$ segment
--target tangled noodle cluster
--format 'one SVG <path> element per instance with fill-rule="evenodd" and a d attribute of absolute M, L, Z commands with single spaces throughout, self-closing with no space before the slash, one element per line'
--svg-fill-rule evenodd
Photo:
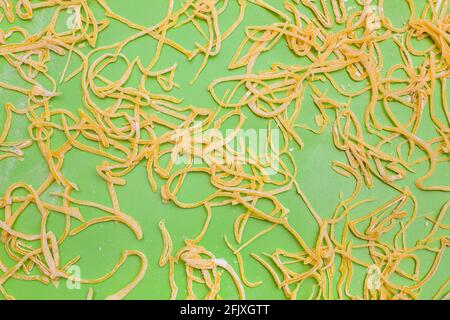
<path fill-rule="evenodd" d="M 450 201 L 443 204 L 428 235 L 413 245 L 406 240 L 409 228 L 417 216 L 418 202 L 412 190 L 401 183 L 426 164 L 428 170 L 415 180 L 415 188 L 430 192 L 449 192 L 450 185 L 436 185 L 431 182 L 439 165 L 450 160 L 450 115 L 447 108 L 447 80 L 450 68 L 450 19 L 447 0 L 428 0 L 419 13 L 413 0 L 406 0 L 412 14 L 403 27 L 395 27 L 384 13 L 384 1 L 356 0 L 357 10 L 350 11 L 343 0 L 323 1 L 301 0 L 285 1 L 282 8 L 261 0 L 167 0 L 165 18 L 151 27 L 142 26 L 113 11 L 104 0 L 96 0 L 106 19 L 99 20 L 90 0 L 0 1 L 0 22 L 4 19 L 14 26 L 7 30 L 0 29 L 0 56 L 24 81 L 21 87 L 0 79 L 0 87 L 27 97 L 26 106 L 21 108 L 3 100 L 6 116 L 0 138 L 0 159 L 25 157 L 25 148 L 37 145 L 49 168 L 49 175 L 37 189 L 21 182 L 10 185 L 0 199 L 2 242 L 12 265 L 0 262 L 0 290 L 6 298 L 12 298 L 3 287 L 11 279 L 48 283 L 73 278 L 66 270 L 78 261 L 79 256 L 62 265 L 58 252 L 62 243 L 93 225 L 114 220 L 129 227 L 139 240 L 144 236 L 139 222 L 121 211 L 115 188 L 127 184 L 126 176 L 140 164 L 145 164 L 149 183 L 153 192 L 160 192 L 163 201 L 173 203 L 181 208 L 205 208 L 206 219 L 201 233 L 174 252 L 171 237 L 163 220 L 160 225 L 165 247 L 159 262 L 161 267 L 168 265 L 172 298 L 179 297 L 174 272 L 176 264 L 184 265 L 187 279 L 187 299 L 197 298 L 193 283 L 205 284 L 209 291 L 205 299 L 219 299 L 222 272 L 226 271 L 234 281 L 240 297 L 245 299 L 245 287 L 258 287 L 262 282 L 250 282 L 245 275 L 242 249 L 277 226 L 291 234 L 298 244 L 298 251 L 290 252 L 281 248 L 263 257 L 253 253 L 252 257 L 270 272 L 275 283 L 289 299 L 295 299 L 308 278 L 316 283 L 311 298 L 349 298 L 414 299 L 436 272 L 450 241 L 444 220 Z M 210 109 L 181 105 L 183 101 L 169 94 L 175 87 L 176 64 L 160 70 L 155 67 L 165 46 L 177 50 L 189 60 L 202 56 L 202 63 L 192 82 L 197 79 L 211 58 L 221 53 L 223 43 L 245 20 L 245 12 L 250 5 L 259 7 L 273 14 L 279 21 L 269 25 L 247 26 L 243 40 L 229 65 L 230 69 L 246 68 L 243 73 L 213 80 L 208 89 L 217 106 Z M 335 147 L 346 155 L 347 162 L 333 161 L 332 168 L 338 173 L 355 181 L 354 191 L 347 199 L 343 196 L 328 219 L 313 208 L 297 180 L 297 162 L 288 145 L 292 142 L 304 148 L 300 128 L 319 134 L 331 134 Z M 95 154 L 104 160 L 95 170 L 108 187 L 111 206 L 78 199 L 73 194 L 79 187 L 62 174 L 65 154 L 73 150 Z M 211 221 L 213 207 L 238 205 L 245 210 L 234 223 L 235 246 L 225 236 L 225 242 L 236 256 L 239 271 L 200 245 Z M 318 226 L 315 245 L 309 245 L 287 218 L 298 213 L 289 210 L 279 196 L 293 190 L 303 200 Z M 371 199 L 358 200 L 362 188 L 373 188 L 375 178 L 398 194 L 377 208 L 354 219 L 350 214 Z M 248 122 L 246 111 L 264 120 L 268 128 L 263 152 L 240 146 L 240 133 Z M 58 85 L 80 78 L 83 106 L 75 113 L 49 106 L 59 94 Z M 83 283 L 96 284 L 112 277 L 130 255 L 140 257 L 142 267 L 132 282 L 108 298 L 121 300 L 139 283 L 147 270 L 147 258 L 141 251 L 126 251 L 109 273 L 98 279 L 75 279 Z M 191 203 L 179 199 L 183 184 L 194 173 L 207 174 L 215 191 L 200 201 Z M 289 66 L 275 61 L 269 69 L 261 71 L 256 68 L 258 58 L 282 43 L 302 62 Z M 158 43 L 148 65 L 138 57 L 131 60 L 124 53 L 124 47 L 145 36 Z M 15 224 L 24 210 L 34 204 L 41 214 L 40 232 L 35 235 L 16 231 Z M 52 8 L 53 16 L 49 24 L 34 35 L 14 24 L 17 19 L 32 20 L 35 11 Z M 98 37 L 113 21 L 127 25 L 134 34 L 110 45 L 98 46 Z M 194 42 L 192 50 L 170 38 L 170 31 L 190 24 L 205 42 Z M 7 141 L 14 114 L 25 116 L 29 122 L 28 138 L 18 141 Z M 402 60 L 384 72 L 381 46 L 388 40 L 393 41 L 400 51 Z M 302 123 L 302 104 L 309 89 L 316 109 L 316 129 Z M 350 288 L 355 264 L 368 269 L 362 296 L 352 294 Z M 252 219 L 267 221 L 271 226 L 242 243 L 247 224 Z M 65 231 L 58 235 L 47 229 L 47 220 L 50 214 L 62 214 L 66 217 Z M 68 59 L 59 80 L 49 75 L 49 64 L 56 55 Z M 338 71 L 344 72 L 361 87 L 350 93 L 333 79 Z M 62 206 L 46 202 L 42 196 L 55 182 L 65 190 L 51 195 L 62 199 Z M 62 31 L 57 22 L 68 9 L 75 11 L 74 28 Z M 109 79 L 103 70 L 120 62 L 126 66 L 116 81 Z M 418 136 L 427 112 L 430 116 L 434 138 Z M 223 27 L 222 16 L 233 4 L 238 10 L 231 26 Z M 422 267 L 417 252 L 430 251 L 434 258 L 430 268 Z M 102 216 L 86 221 L 82 214 L 84 206 L 103 212 Z M 208 135 L 209 130 L 223 131 L 233 118 L 237 123 L 226 136 Z M 448 298 L 448 278 L 433 298 Z M 414 42 L 427 38 L 433 43 L 426 49 L 417 49 Z M 329 96 L 322 84 L 328 84 L 340 95 L 340 101 Z M 366 93 L 370 98 L 367 104 L 355 106 L 352 101 Z M 411 115 L 407 122 L 397 116 L 399 104 Z M 276 147 L 271 134 L 274 129 L 281 131 L 281 145 Z M 401 269 L 401 262 L 411 260 L 415 266 L 412 273 Z M 53 142 L 58 133 L 64 135 L 64 142 L 55 149 Z M 370 263 L 354 254 L 364 249 L 370 257 Z M 129 78 L 138 71 L 138 85 L 132 86 Z M 396 283 L 394 275 L 407 280 L 407 285 Z M 74 219 L 82 223 L 76 229 L 70 225 Z M 269 203 L 270 211 L 260 206 L 260 202 Z M 378 117 L 380 110 L 388 117 L 387 121 Z M 77 67 L 69 73 L 72 61 L 77 61 Z M 362 119 L 355 109 L 364 110 Z M 419 66 L 413 58 L 421 57 Z M 314 18 L 304 14 L 308 9 Z M 376 7 L 377 20 L 372 16 Z"/>

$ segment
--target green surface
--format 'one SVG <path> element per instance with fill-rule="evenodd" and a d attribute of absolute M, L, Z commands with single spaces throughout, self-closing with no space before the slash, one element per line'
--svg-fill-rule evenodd
<path fill-rule="evenodd" d="M 82 257 L 78 264 L 83 278 L 98 277 L 108 272 L 126 249 L 139 249 L 147 255 L 149 264 L 146 276 L 129 295 L 130 299 L 165 299 L 170 297 L 168 267 L 160 268 L 157 263 L 162 250 L 162 238 L 158 226 L 159 220 L 164 219 L 173 239 L 175 249 L 181 248 L 184 239 L 193 238 L 200 232 L 205 216 L 204 209 L 181 209 L 172 204 L 163 203 L 159 192 L 152 192 L 148 182 L 145 167 L 142 162 L 126 178 L 127 184 L 116 188 L 122 211 L 134 217 L 142 225 L 144 237 L 140 242 L 126 226 L 112 222 L 96 225 L 74 237 L 68 238 L 60 248 L 63 263 L 78 255 Z M 291 143 L 299 171 L 298 180 L 313 206 L 322 217 L 330 217 L 339 200 L 338 196 L 341 191 L 347 196 L 353 190 L 354 181 L 331 170 L 331 161 L 338 160 L 347 163 L 345 155 L 333 146 L 330 125 L 323 134 L 317 135 L 302 129 L 298 131 L 306 146 L 301 151 L 295 143 Z M 202 62 L 200 56 L 190 61 L 173 49 L 165 47 L 157 66 L 161 68 L 178 63 L 175 81 L 181 86 L 169 94 L 183 99 L 183 104 L 213 109 L 217 107 L 207 90 L 209 83 L 218 77 L 244 73 L 244 69 L 229 71 L 227 67 L 243 37 L 245 26 L 267 24 L 277 21 L 277 17 L 249 3 L 244 21 L 224 44 L 221 53 L 211 59 L 195 84 L 188 84 Z M 285 230 L 277 228 L 242 251 L 249 280 L 264 282 L 258 288 L 246 288 L 247 299 L 284 299 L 284 294 L 275 285 L 269 273 L 248 254 L 270 252 L 280 247 L 293 251 L 299 250 L 297 244 Z M 98 176 L 94 168 L 103 161 L 100 157 L 74 150 L 67 153 L 62 171 L 67 178 L 78 185 L 80 191 L 73 194 L 76 198 L 95 201 L 110 206 L 110 201 L 105 183 Z M 0 195 L 12 184 L 21 180 L 37 188 L 49 172 L 44 160 L 34 145 L 25 150 L 24 162 L 13 158 L 0 161 Z M 243 212 L 243 207 L 231 205 L 213 209 L 213 218 L 202 245 L 237 268 L 235 257 L 225 244 L 223 234 L 232 239 L 234 219 Z M 411 229 L 408 241 L 418 240 L 430 231 L 432 225 L 425 220 L 426 215 L 435 216 L 449 197 L 445 192 L 423 192 L 414 187 L 414 180 L 424 174 L 427 168 L 425 164 L 399 184 L 409 187 L 419 200 L 418 217 Z M 8 292 L 18 298 L 84 299 L 90 286 L 84 285 L 78 290 L 69 290 L 63 280 L 58 286 L 12 280 L 4 285 Z M 125 1 L 108 1 L 112 9 L 137 22 L 150 26 L 164 17 L 166 1 L 131 0 Z M 292 191 L 280 197 L 290 211 L 289 220 L 310 245 L 314 244 L 317 231 L 317 226 L 302 200 Z M 132 258 L 109 280 L 91 287 L 95 290 L 95 298 L 101 299 L 121 288 L 133 278 L 139 267 L 137 259 Z M 57 87 L 62 95 L 51 100 L 51 108 L 67 108 L 73 112 L 82 107 L 80 88 L 80 74 L 69 82 Z M 302 62 L 288 50 L 283 40 L 270 53 L 261 55 L 256 69 L 266 69 L 273 63 L 295 64 Z M 359 199 L 371 198 L 375 201 L 361 207 L 360 214 L 370 210 L 398 194 L 376 179 L 372 191 L 364 186 Z M 123 50 L 130 59 L 138 56 L 145 62 L 150 62 L 157 41 L 149 38 L 140 38 Z M 449 275 L 450 255 L 447 250 L 437 273 L 420 293 L 420 298 L 430 298 Z M 132 34 L 131 30 L 121 23 L 111 20 L 110 26 L 100 34 L 98 45 L 106 45 Z M 385 12 L 399 26 L 410 16 L 405 1 L 386 1 Z M 52 13 L 51 9 L 37 11 L 32 21 L 15 23 L 36 32 L 46 25 Z M 188 180 L 184 195 L 190 200 L 210 191 L 204 187 L 204 176 Z M 8 142 L 26 137 L 28 122 L 25 116 L 14 115 L 13 126 Z M 38 213 L 31 206 L 17 223 L 20 230 L 36 230 L 39 219 Z M 0 88 L 0 106 L 9 101 L 18 107 L 26 105 L 26 99 L 21 95 Z M 308 91 L 305 96 L 303 114 L 300 120 L 313 126 L 316 113 Z M 384 71 L 399 60 L 399 51 L 386 40 Z M 228 275 L 224 275 L 221 297 L 229 299 L 238 297 L 236 289 Z M 361 294 L 363 279 L 368 271 L 356 265 L 352 289 L 354 294 Z M 53 55 L 48 70 L 57 80 L 67 58 Z M 0 59 L 0 80 L 6 82 L 18 81 L 18 77 L 4 61 Z M 443 163 L 432 181 L 444 184 L 450 181 L 449 163 Z M 176 277 L 180 290 L 179 298 L 185 298 L 185 280 L 184 267 L 177 265 Z M 244 237 L 244 241 L 268 225 L 263 222 L 251 221 Z M 224 24 L 233 23 L 238 9 L 234 1 L 230 1 L 230 8 L 224 16 Z M 64 221 L 61 216 L 51 215 L 49 229 L 60 233 Z M 356 106 L 366 104 L 370 94 L 364 94 L 351 102 L 359 116 L 365 110 Z M 183 43 L 192 44 L 191 33 L 180 32 L 171 36 Z M 357 84 L 351 83 L 343 73 L 336 79 L 350 88 L 357 88 Z M 299 298 L 309 298 L 313 288 L 307 284 L 299 294 Z M 432 122 L 427 119 L 419 130 L 426 138 Z M 97 216 L 101 213 L 83 207 L 83 214 L 87 217 Z M 257 125 L 259 120 L 246 111 L 249 119 L 246 126 Z M 421 258 L 424 265 L 432 262 L 430 254 L 424 252 Z M 0 107 L 0 130 L 6 112 Z M 121 70 L 118 66 L 107 71 L 113 76 Z M 10 28 L 10 24 L 3 20 L 0 28 Z M 100 8 L 94 4 L 99 17 L 103 17 Z M 58 198 L 47 195 L 48 200 L 58 202 Z M 356 7 L 352 0 L 348 0 L 347 5 Z M 61 190 L 55 184 L 50 191 Z M 0 257 L 6 255 L 2 245 Z M 337 94 L 330 92 L 330 96 L 339 99 Z M 272 1 L 279 8 L 281 1 Z M 419 7 L 425 1 L 416 1 Z M 197 288 L 200 297 L 202 288 Z"/>

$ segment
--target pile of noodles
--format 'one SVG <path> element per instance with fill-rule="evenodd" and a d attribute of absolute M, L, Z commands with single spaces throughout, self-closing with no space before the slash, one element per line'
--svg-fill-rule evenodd
<path fill-rule="evenodd" d="M 304 0 L 284 1 L 281 8 L 263 0 L 187 0 L 180 3 L 168 0 L 164 19 L 149 28 L 136 23 L 109 8 L 106 0 L 97 0 L 106 19 L 99 20 L 88 0 L 15 1 L 0 0 L 0 21 L 6 19 L 11 26 L 8 30 L 0 29 L 0 57 L 13 68 L 24 82 L 22 87 L 0 79 L 0 88 L 22 94 L 28 101 L 24 108 L 2 101 L 6 116 L 0 138 L 0 159 L 26 157 L 25 149 L 35 144 L 46 161 L 50 173 L 37 189 L 23 183 L 11 184 L 0 198 L 2 244 L 12 264 L 0 262 L 0 290 L 6 298 L 13 298 L 3 287 L 10 280 L 56 283 L 61 279 L 70 279 L 93 285 L 109 280 L 130 256 L 138 256 L 142 265 L 131 283 L 107 298 L 122 299 L 143 279 L 147 269 L 147 258 L 141 251 L 127 250 L 109 273 L 97 279 L 75 279 L 67 272 L 81 257 L 62 263 L 59 251 L 63 242 L 96 224 L 115 221 L 130 227 L 139 241 L 143 236 L 141 225 L 129 214 L 122 212 L 115 187 L 125 185 L 127 175 L 138 165 L 145 164 L 151 192 L 160 192 L 162 199 L 184 209 L 202 207 L 206 214 L 204 226 L 197 238 L 185 240 L 184 247 L 174 250 L 170 233 L 163 220 L 160 224 L 164 246 L 159 265 L 168 267 L 172 298 L 197 298 L 193 283 L 203 284 L 208 290 L 207 299 L 220 299 L 221 276 L 225 271 L 233 280 L 240 298 L 245 298 L 245 290 L 262 284 L 249 281 L 241 250 L 279 226 L 290 234 L 299 246 L 294 253 L 281 248 L 271 253 L 250 255 L 268 271 L 288 299 L 296 299 L 308 279 L 315 283 L 311 299 L 342 299 L 414 299 L 435 274 L 450 243 L 445 219 L 450 201 L 443 204 L 441 210 L 431 222 L 434 226 L 426 237 L 414 244 L 406 240 L 408 229 L 417 217 L 418 202 L 411 189 L 400 184 L 420 165 L 428 170 L 414 181 L 418 190 L 448 192 L 450 185 L 434 185 L 431 181 L 439 164 L 450 161 L 450 116 L 447 106 L 447 80 L 450 68 L 450 18 L 447 0 L 428 0 L 420 13 L 412 0 L 406 0 L 412 13 L 403 27 L 395 27 L 384 13 L 384 1 L 357 0 L 357 10 L 350 11 L 344 0 Z M 229 69 L 241 69 L 241 74 L 216 79 L 209 85 L 209 92 L 218 106 L 208 109 L 185 105 L 170 93 L 176 86 L 176 64 L 160 70 L 155 68 L 165 45 L 173 48 L 190 60 L 201 55 L 202 63 L 193 81 L 203 72 L 210 58 L 220 54 L 224 42 L 245 20 L 246 8 L 256 5 L 275 15 L 277 23 L 245 27 L 242 43 L 229 64 Z M 354 192 L 346 199 L 343 194 L 332 215 L 327 219 L 313 208 L 298 182 L 297 162 L 288 146 L 290 142 L 304 147 L 300 128 L 319 134 L 331 134 L 335 147 L 346 155 L 347 162 L 333 161 L 332 169 L 355 182 Z M 95 170 L 107 186 L 111 202 L 110 206 L 80 199 L 72 194 L 79 188 L 62 174 L 65 154 L 73 150 L 95 154 L 104 160 Z M 238 268 L 217 257 L 201 243 L 212 219 L 213 208 L 237 204 L 245 210 L 234 223 L 234 241 L 223 239 L 236 257 Z M 247 111 L 267 121 L 268 133 L 276 129 L 281 131 L 281 148 L 269 137 L 264 146 L 265 152 L 233 146 L 232 142 L 240 143 L 239 133 L 248 124 Z M 303 200 L 319 229 L 314 246 L 308 245 L 299 231 L 289 223 L 288 217 L 299 213 L 288 209 L 279 196 L 293 190 Z M 362 188 L 372 188 L 376 178 L 398 193 L 379 207 L 356 218 L 349 215 L 371 199 L 357 200 Z M 58 85 L 81 76 L 82 105 L 77 112 L 51 107 L 51 101 L 59 95 Z M 207 174 L 215 191 L 200 201 L 188 204 L 181 199 L 182 186 L 193 172 Z M 282 43 L 303 63 L 285 65 L 276 60 L 269 69 L 262 71 L 255 67 L 260 56 Z M 148 65 L 139 58 L 129 59 L 123 52 L 126 46 L 143 37 L 152 38 L 158 44 Z M 30 205 L 36 206 L 41 216 L 40 233 L 30 234 L 17 231 L 14 224 Z M 128 26 L 134 33 L 109 46 L 98 46 L 97 39 L 113 20 Z M 35 12 L 42 9 L 53 10 L 51 22 L 35 35 L 14 24 L 18 20 L 32 20 Z M 193 50 L 171 38 L 171 30 L 190 24 L 205 41 L 196 43 Z M 401 53 L 402 61 L 384 72 L 381 45 L 388 40 L 393 41 Z M 28 137 L 20 141 L 8 141 L 14 114 L 29 120 Z M 315 129 L 302 122 L 302 107 L 306 93 L 310 91 L 317 111 Z M 355 264 L 368 269 L 361 296 L 351 293 Z M 253 219 L 269 222 L 270 226 L 243 242 L 247 224 Z M 56 234 L 47 228 L 48 217 L 54 214 L 64 215 L 66 223 L 63 234 Z M 362 88 L 352 92 L 345 90 L 334 78 L 337 71 L 343 71 Z M 68 59 L 59 80 L 50 76 L 49 64 L 56 55 Z M 75 13 L 75 28 L 64 31 L 57 27 L 59 19 L 69 8 Z M 434 130 L 432 140 L 417 135 L 425 113 L 429 113 Z M 181 296 L 176 282 L 175 264 L 184 266 L 188 291 Z M 62 199 L 62 206 L 46 202 L 42 197 L 55 182 L 63 191 L 51 195 Z M 118 62 L 125 63 L 126 68 L 116 81 L 109 79 L 103 71 Z M 206 135 L 211 130 L 223 130 L 231 118 L 239 122 L 226 137 Z M 352 101 L 364 94 L 370 97 L 366 105 L 357 105 L 365 111 L 362 119 L 358 117 Z M 238 8 L 232 25 L 224 26 L 222 17 L 233 4 Z M 412 116 L 405 122 L 396 116 L 394 103 L 409 109 Z M 423 268 L 418 255 L 424 249 L 434 256 L 431 267 Z M 88 206 L 103 214 L 86 222 L 82 211 Z M 340 94 L 340 101 L 333 99 L 320 86 L 326 82 Z M 448 279 L 433 296 L 440 299 L 448 297 Z M 416 49 L 414 42 L 427 38 L 433 43 L 427 50 Z M 64 135 L 64 142 L 55 149 L 52 142 L 57 133 Z M 413 260 L 413 273 L 402 270 L 401 262 Z M 148 90 L 148 81 L 156 81 L 163 94 Z M 354 253 L 364 248 L 370 256 L 371 264 Z M 131 87 L 129 79 L 138 70 L 139 85 Z M 398 285 L 393 275 L 407 279 L 407 285 Z M 381 107 L 389 122 L 380 120 L 377 115 Z M 397 152 L 387 152 L 385 146 L 397 145 Z M 422 58 L 422 65 L 415 65 L 411 56 Z M 270 210 L 261 209 L 260 202 L 270 203 Z M 106 108 L 99 106 L 101 100 L 109 102 Z M 75 228 L 70 224 L 75 220 L 82 224 Z M 75 60 L 78 67 L 68 71 Z M 303 13 L 309 9 L 314 19 Z M 294 265 L 304 266 L 302 273 Z M 22 41 L 9 41 L 18 36 Z"/>

